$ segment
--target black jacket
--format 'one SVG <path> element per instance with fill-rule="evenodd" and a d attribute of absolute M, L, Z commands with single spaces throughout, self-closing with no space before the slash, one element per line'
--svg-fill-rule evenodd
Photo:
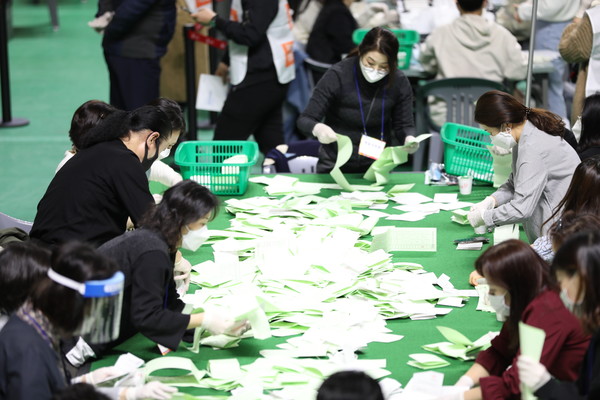
<path fill-rule="evenodd" d="M 353 152 L 349 161 L 340 169 L 344 172 L 365 172 L 374 160 L 358 155 L 358 148 L 363 130 L 363 126 L 355 80 L 355 75 L 358 81 L 365 119 L 367 135 L 380 139 L 381 129 L 382 103 L 383 92 L 385 91 L 384 126 L 384 139 L 388 146 L 403 145 L 406 136 L 416 134 L 413 119 L 413 95 L 409 81 L 401 71 L 394 70 L 394 81 L 391 87 L 387 87 L 389 76 L 375 83 L 368 83 L 364 78 L 360 69 L 358 57 L 349 57 L 331 67 L 317 84 L 307 107 L 298 119 L 297 125 L 301 132 L 312 138 L 313 127 L 320 122 L 327 124 L 337 133 L 349 136 L 353 144 Z M 337 155 L 337 143 L 321 145 L 317 172 L 328 172 L 333 168 Z"/>
<path fill-rule="evenodd" d="M 358 26 L 348 7 L 340 0 L 330 0 L 325 3 L 318 16 L 315 22 L 308 40 L 306 48 L 306 52 L 311 58 L 321 62 L 332 64 L 339 62 L 343 55 L 347 54 L 357 46 L 352 39 L 352 35 Z"/>
<path fill-rule="evenodd" d="M 115 15 L 105 30 L 102 43 L 105 53 L 128 58 L 145 58 L 150 59 L 162 57 L 166 52 L 167 46 L 173 35 L 175 27 L 176 17 L 175 0 L 113 0 Z"/>
<path fill-rule="evenodd" d="M 53 245 L 72 240 L 77 240 L 91 243 L 97 246 L 125 232 L 128 216 L 136 225 L 148 208 L 154 201 L 149 191 L 147 176 L 138 157 L 124 145 L 122 141 L 118 139 L 101 143 L 80 151 L 57 172 L 39 203 L 30 236 L 47 244 Z"/>

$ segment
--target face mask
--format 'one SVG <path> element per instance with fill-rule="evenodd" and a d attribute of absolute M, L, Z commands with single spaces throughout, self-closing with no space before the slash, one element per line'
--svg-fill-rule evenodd
<path fill-rule="evenodd" d="M 572 128 L 572 131 L 578 142 L 581 136 L 582 125 L 581 121 L 581 117 L 580 115 Z"/>
<path fill-rule="evenodd" d="M 501 295 L 488 295 L 489 304 L 496 312 L 498 322 L 499 321 L 505 321 L 510 314 L 510 308 L 506 305 L 505 300 L 505 294 Z"/>
<path fill-rule="evenodd" d="M 503 131 L 498 133 L 497 135 L 491 136 L 491 143 L 506 150 L 511 150 L 517 143 L 513 136 L 510 134 L 510 130 L 506 130 L 508 131 Z"/>
<path fill-rule="evenodd" d="M 206 225 L 201 228 L 197 230 L 192 230 L 188 228 L 188 232 L 184 235 L 183 235 L 181 248 L 189 250 L 191 251 L 195 251 L 209 238 L 208 229 Z"/>
<path fill-rule="evenodd" d="M 155 142 L 156 146 L 157 146 L 155 151 L 156 151 L 155 155 L 150 158 L 148 157 L 149 147 L 146 140 L 145 147 L 145 149 L 144 156 L 141 163 L 143 168 L 144 168 L 144 171 L 148 171 L 151 167 L 153 163 L 157 160 L 159 156 L 158 149 L 158 141 Z"/>
<path fill-rule="evenodd" d="M 168 157 L 170 153 L 170 149 L 168 148 L 159 153 L 158 159 L 160 160 L 164 159 Z"/>
<path fill-rule="evenodd" d="M 379 81 L 385 77 L 389 73 L 388 71 L 376 70 L 373 68 L 365 66 L 360 60 L 359 62 L 361 70 L 361 71 L 366 81 L 370 83 L 374 83 Z"/>
<path fill-rule="evenodd" d="M 572 300 L 571 299 L 568 295 L 567 290 L 563 288 L 561 291 L 560 296 L 561 299 L 566 308 L 572 313 L 577 316 L 580 316 L 582 313 L 582 306 L 581 302 L 576 302 Z"/>

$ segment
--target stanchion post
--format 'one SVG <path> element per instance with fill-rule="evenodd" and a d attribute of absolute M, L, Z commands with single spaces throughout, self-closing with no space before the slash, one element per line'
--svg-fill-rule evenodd
<path fill-rule="evenodd" d="M 16 127 L 30 124 L 28 120 L 23 118 L 12 118 L 11 109 L 10 87 L 9 74 L 8 49 L 7 9 L 6 5 L 7 1 L 5 0 L 0 0 L 0 80 L 2 104 L 2 122 L 0 123 L 0 127 Z"/>
<path fill-rule="evenodd" d="M 195 29 L 193 24 L 186 24 L 183 29 L 184 41 L 185 63 L 185 71 L 186 93 L 187 103 L 188 125 L 188 134 L 189 140 L 197 140 L 197 121 L 196 104 L 195 100 L 196 96 L 196 80 L 195 53 L 194 42 L 189 37 L 189 33 Z"/>

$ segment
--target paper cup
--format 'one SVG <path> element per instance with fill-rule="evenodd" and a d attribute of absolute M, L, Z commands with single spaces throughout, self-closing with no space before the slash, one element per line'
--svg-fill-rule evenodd
<path fill-rule="evenodd" d="M 458 182 L 460 194 L 464 195 L 468 195 L 471 194 L 472 188 L 473 177 L 471 176 L 462 176 L 458 177 Z"/>

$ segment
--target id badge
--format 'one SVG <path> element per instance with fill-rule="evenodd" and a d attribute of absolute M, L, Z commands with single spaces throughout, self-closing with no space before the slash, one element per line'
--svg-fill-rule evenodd
<path fill-rule="evenodd" d="M 376 160 L 378 159 L 386 146 L 386 142 L 366 135 L 362 135 L 361 140 L 359 146 L 358 153 L 363 156 Z"/>

